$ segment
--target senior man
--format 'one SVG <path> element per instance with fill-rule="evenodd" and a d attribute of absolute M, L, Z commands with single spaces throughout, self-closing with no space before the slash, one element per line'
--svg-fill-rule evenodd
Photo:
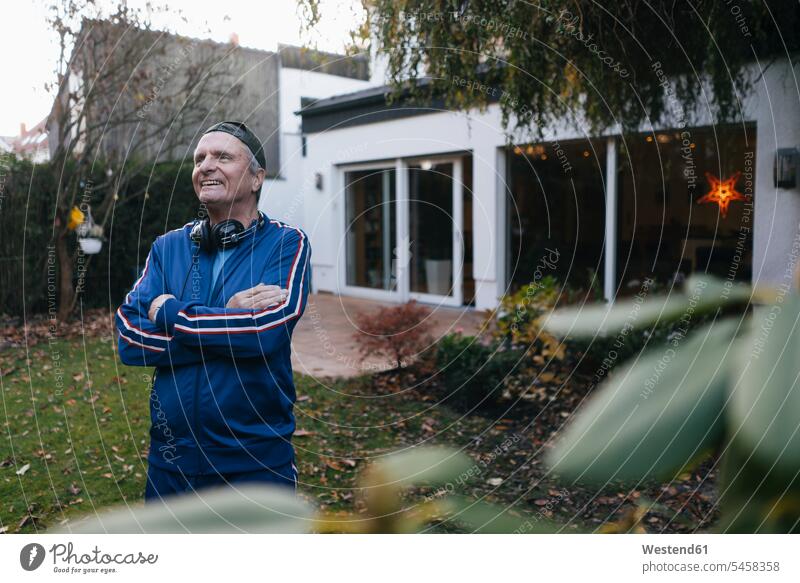
<path fill-rule="evenodd" d="M 124 364 L 156 367 L 150 398 L 151 420 L 149 462 L 145 500 L 227 483 L 256 482 L 280 484 L 296 489 L 297 472 L 291 439 L 295 426 L 293 411 L 295 396 L 290 357 L 292 331 L 305 309 L 310 281 L 310 247 L 307 235 L 300 229 L 267 217 L 256 208 L 265 173 L 266 162 L 260 140 L 242 122 L 219 122 L 204 132 L 194 152 L 193 187 L 207 216 L 156 238 L 142 273 L 116 314 L 120 357 Z"/>

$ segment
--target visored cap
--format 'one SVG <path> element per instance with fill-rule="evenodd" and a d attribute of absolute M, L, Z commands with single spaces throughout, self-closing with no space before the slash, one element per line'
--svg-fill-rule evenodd
<path fill-rule="evenodd" d="M 222 132 L 227 133 L 235 137 L 245 144 L 252 153 L 262 168 L 266 169 L 266 160 L 261 141 L 257 137 L 243 122 L 233 121 L 223 121 L 213 125 L 203 132 L 205 134 L 212 132 Z"/>

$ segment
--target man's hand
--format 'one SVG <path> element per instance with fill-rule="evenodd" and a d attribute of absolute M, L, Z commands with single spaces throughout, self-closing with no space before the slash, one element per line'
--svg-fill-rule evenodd
<path fill-rule="evenodd" d="M 254 287 L 239 292 L 232 296 L 227 303 L 226 308 L 235 308 L 251 310 L 256 310 L 265 308 L 283 301 L 287 298 L 288 291 L 276 285 L 271 285 L 259 284 Z"/>
<path fill-rule="evenodd" d="M 166 300 L 176 297 L 171 294 L 162 294 L 154 299 L 151 304 L 148 311 L 148 317 L 154 324 L 158 310 L 163 304 Z"/>

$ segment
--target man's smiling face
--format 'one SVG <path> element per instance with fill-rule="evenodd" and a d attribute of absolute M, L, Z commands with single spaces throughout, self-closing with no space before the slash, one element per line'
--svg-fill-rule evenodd
<path fill-rule="evenodd" d="M 192 177 L 194 189 L 201 203 L 208 206 L 229 207 L 246 198 L 256 196 L 252 193 L 260 188 L 262 178 L 249 170 L 251 155 L 249 149 L 238 139 L 224 132 L 212 132 L 202 136 L 194 152 L 194 167 Z"/>

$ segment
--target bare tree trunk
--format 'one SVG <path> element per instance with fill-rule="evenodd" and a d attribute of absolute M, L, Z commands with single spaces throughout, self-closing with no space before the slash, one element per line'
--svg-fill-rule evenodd
<path fill-rule="evenodd" d="M 56 250 L 59 268 L 59 285 L 58 318 L 59 323 L 68 321 L 73 309 L 74 305 L 73 301 L 75 293 L 73 285 L 73 260 L 69 251 L 67 243 L 67 238 L 68 230 L 61 228 L 56 239 Z"/>

